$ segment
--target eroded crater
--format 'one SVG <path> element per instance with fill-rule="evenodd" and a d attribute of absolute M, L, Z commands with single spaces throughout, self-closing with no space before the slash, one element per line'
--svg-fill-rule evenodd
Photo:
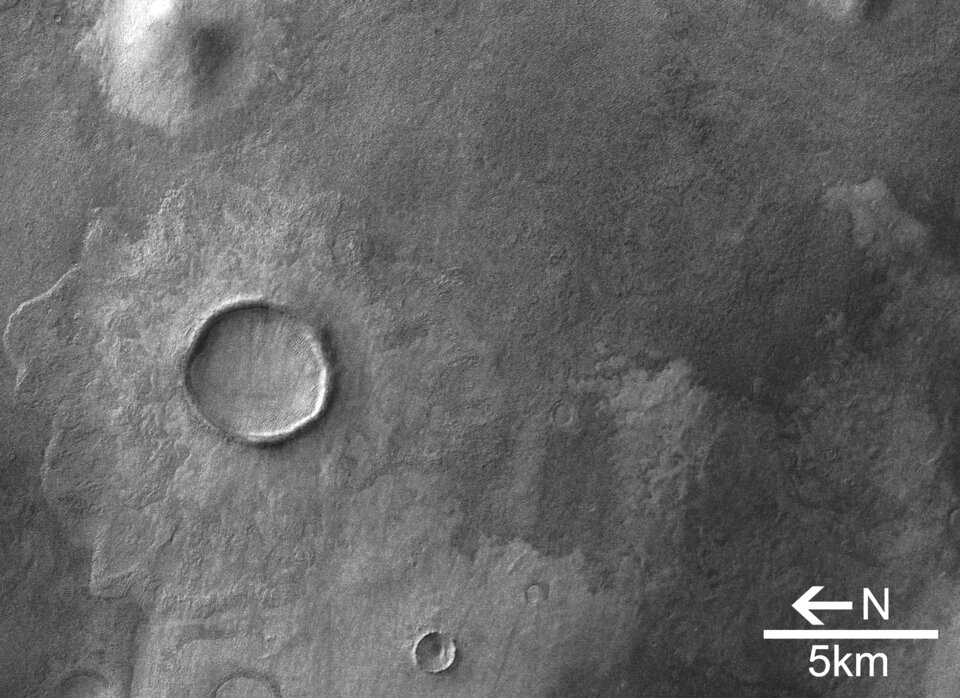
<path fill-rule="evenodd" d="M 263 58 L 279 41 L 279 34 L 263 16 L 262 8 L 249 0 L 228 3 L 221 0 L 118 0 L 107 6 L 101 19 L 81 45 L 84 56 L 99 65 L 103 86 L 114 109 L 142 122 L 174 131 L 243 104 L 262 72 Z"/>

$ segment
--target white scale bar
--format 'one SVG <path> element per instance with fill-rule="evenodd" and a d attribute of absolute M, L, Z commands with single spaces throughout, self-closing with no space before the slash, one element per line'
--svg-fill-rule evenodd
<path fill-rule="evenodd" d="M 935 629 L 931 630 L 921 629 L 889 630 L 843 630 L 809 629 L 807 630 L 764 630 L 763 635 L 765 640 L 821 639 L 848 639 L 903 640 L 911 639 L 918 640 L 939 640 L 939 631 Z"/>

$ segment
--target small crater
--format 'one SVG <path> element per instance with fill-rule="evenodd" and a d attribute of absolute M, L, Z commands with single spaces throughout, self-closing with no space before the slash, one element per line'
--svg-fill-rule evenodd
<path fill-rule="evenodd" d="M 527 604 L 535 605 L 540 603 L 548 598 L 548 588 L 545 584 L 534 583 L 525 588 L 525 600 Z"/>
<path fill-rule="evenodd" d="M 948 514 L 947 525 L 949 532 L 955 541 L 960 542 L 960 508 L 955 508 Z"/>
<path fill-rule="evenodd" d="M 58 687 L 56 694 L 57 698 L 109 698 L 109 684 L 103 676 L 95 672 L 81 672 L 73 675 L 63 680 Z"/>
<path fill-rule="evenodd" d="M 214 698 L 281 698 L 280 690 L 265 679 L 251 676 L 235 676 L 224 681 L 215 691 Z"/>
<path fill-rule="evenodd" d="M 422 636 L 415 645 L 413 654 L 416 665 L 421 670 L 428 673 L 440 673 L 449 669 L 453 664 L 456 658 L 456 648 L 454 640 L 441 632 L 431 631 Z"/>
<path fill-rule="evenodd" d="M 215 427 L 247 443 L 274 443 L 288 438 L 316 420 L 324 411 L 330 392 L 331 372 L 327 356 L 315 331 L 287 310 L 259 301 L 231 305 L 213 314 L 199 329 L 189 351 L 184 372 L 185 391 L 201 415 Z"/>
<path fill-rule="evenodd" d="M 576 410 L 574 405 L 570 402 L 566 400 L 561 400 L 554 405 L 551 412 L 551 420 L 557 427 L 568 427 L 572 425 L 576 416 Z"/>

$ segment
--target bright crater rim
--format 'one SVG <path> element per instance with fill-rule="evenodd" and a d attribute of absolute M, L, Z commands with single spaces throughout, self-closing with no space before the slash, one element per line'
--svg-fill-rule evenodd
<path fill-rule="evenodd" d="M 317 331 L 290 309 L 261 300 L 234 302 L 213 312 L 199 327 L 191 342 L 183 368 L 183 380 L 188 398 L 204 420 L 220 431 L 243 442 L 254 444 L 276 443 L 290 438 L 314 422 L 324 413 L 330 393 L 331 369 L 328 358 Z"/>

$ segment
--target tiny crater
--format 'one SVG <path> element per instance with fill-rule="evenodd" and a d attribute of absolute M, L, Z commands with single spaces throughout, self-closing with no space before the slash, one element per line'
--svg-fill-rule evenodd
<path fill-rule="evenodd" d="M 554 405 L 551 411 L 551 420 L 557 427 L 570 427 L 575 420 L 576 414 L 576 408 L 572 403 L 566 400 L 561 400 Z"/>
<path fill-rule="evenodd" d="M 95 672 L 82 672 L 68 677 L 61 682 L 55 695 L 59 698 L 107 698 L 109 694 L 109 684 L 103 676 Z"/>
<path fill-rule="evenodd" d="M 419 669 L 425 672 L 434 674 L 443 672 L 451 668 L 456 658 L 456 648 L 454 640 L 441 632 L 431 631 L 422 636 L 417 642 L 414 648 L 414 661 Z"/>
<path fill-rule="evenodd" d="M 316 332 L 288 310 L 257 301 L 231 305 L 215 313 L 200 327 L 191 345 L 184 370 L 184 381 L 188 397 L 205 420 L 220 430 L 244 442 L 263 444 L 285 440 L 315 421 L 324 411 L 331 389 L 331 372 L 327 355 Z"/>

